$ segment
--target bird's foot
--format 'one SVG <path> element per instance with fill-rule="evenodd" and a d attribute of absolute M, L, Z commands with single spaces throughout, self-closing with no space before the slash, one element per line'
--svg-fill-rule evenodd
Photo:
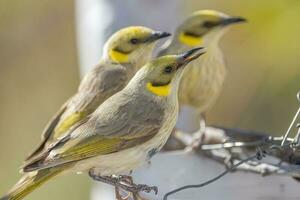
<path fill-rule="evenodd" d="M 144 192 L 149 193 L 152 191 L 154 191 L 156 195 L 158 192 L 158 188 L 155 186 L 150 186 L 143 184 L 134 184 L 131 176 L 119 176 L 115 177 L 111 176 L 100 176 L 94 173 L 93 170 L 90 170 L 89 172 L 89 176 L 94 180 L 99 181 L 112 185 L 116 187 L 122 188 L 122 189 L 132 193 L 135 194 L 139 192 Z"/>
<path fill-rule="evenodd" d="M 154 191 L 156 195 L 158 191 L 158 188 L 155 186 L 150 186 L 143 184 L 135 184 L 133 181 L 132 176 L 122 175 L 121 175 L 117 177 L 119 185 L 120 184 L 122 184 L 121 188 L 122 188 L 135 194 L 135 193 L 142 192 L 151 193 L 149 192 Z"/>
<path fill-rule="evenodd" d="M 130 192 L 124 190 L 120 191 L 122 190 L 120 188 L 116 186 L 115 188 L 115 192 L 116 200 L 135 200 L 134 194 L 133 194 Z"/>
<path fill-rule="evenodd" d="M 153 190 L 156 195 L 158 192 L 158 188 L 155 186 L 150 186 L 143 184 L 136 184 L 132 183 L 132 184 L 129 185 L 129 184 L 122 185 L 121 189 L 122 187 L 125 190 L 132 192 L 133 194 L 137 194 L 139 192 L 144 192 L 149 193 Z"/>
<path fill-rule="evenodd" d="M 135 184 L 131 176 L 124 175 L 120 175 L 118 178 L 118 181 L 122 186 L 119 187 L 123 188 L 123 189 L 133 193 L 134 194 L 139 193 L 137 192 L 142 192 L 151 193 L 149 192 L 154 191 L 156 195 L 158 192 L 158 188 L 155 186 L 150 186 L 143 184 Z"/>
<path fill-rule="evenodd" d="M 119 182 L 123 182 L 130 185 L 131 184 L 133 184 L 133 180 L 132 176 L 124 175 L 121 175 L 114 177 L 117 178 Z"/>
<path fill-rule="evenodd" d="M 192 134 L 193 135 L 193 139 L 191 143 L 187 146 L 185 150 L 188 152 L 190 152 L 198 149 L 198 147 L 202 145 L 205 141 L 206 125 L 205 114 L 202 114 L 201 120 L 199 122 L 199 130 Z"/>
<path fill-rule="evenodd" d="M 198 147 L 202 145 L 205 140 L 205 132 L 196 132 L 194 135 L 196 136 L 192 141 L 190 145 L 188 145 L 185 149 L 186 152 L 190 152 L 198 149 Z"/>

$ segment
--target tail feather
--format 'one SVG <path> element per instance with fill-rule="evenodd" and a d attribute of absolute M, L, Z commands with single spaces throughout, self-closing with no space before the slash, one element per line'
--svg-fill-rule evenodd
<path fill-rule="evenodd" d="M 19 200 L 23 198 L 37 188 L 46 182 L 50 179 L 62 172 L 65 168 L 53 168 L 51 169 L 46 169 L 38 171 L 36 171 L 24 174 L 24 175 L 16 185 L 4 196 L 0 198 L 0 200 Z"/>
<path fill-rule="evenodd" d="M 7 196 L 3 196 L 5 197 L 0 198 L 0 200 L 9 200 L 9 197 Z"/>

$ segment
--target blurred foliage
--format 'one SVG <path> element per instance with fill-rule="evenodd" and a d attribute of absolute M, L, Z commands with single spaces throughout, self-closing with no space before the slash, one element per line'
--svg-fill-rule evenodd
<path fill-rule="evenodd" d="M 75 92 L 79 81 L 75 40 L 74 2 L 70 0 L 63 1 L 37 0 L 18 1 L 14 0 L 0 0 L 0 107 L 1 111 L 0 124 L 0 194 L 4 193 L 21 176 L 16 172 L 23 159 L 38 142 L 41 131 L 49 119 L 66 99 Z M 219 0 L 185 0 L 182 8 L 182 13 L 188 14 L 192 11 L 200 9 L 216 9 L 234 15 L 240 15 L 249 19 L 249 23 L 233 27 L 222 40 L 221 44 L 226 60 L 228 68 L 228 74 L 224 90 L 215 107 L 209 112 L 208 123 L 265 131 L 279 135 L 286 129 L 298 105 L 295 96 L 300 87 L 300 61 L 299 57 L 300 29 L 298 22 L 300 15 L 300 1 L 292 0 L 257 0 L 247 1 L 229 0 L 225 1 Z M 28 199 L 86 199 L 89 191 L 89 182 L 87 176 L 70 175 L 55 180 L 33 193 Z M 152 3 L 160 3 L 157 0 Z"/>
<path fill-rule="evenodd" d="M 0 6 L 0 108 L 1 112 L 0 125 L 0 197 L 17 181 L 20 176 L 18 170 L 24 158 L 39 141 L 41 132 L 49 119 L 67 98 L 75 92 L 79 81 L 77 60 L 76 55 L 74 25 L 74 6 L 72 1 L 29 0 L 25 1 L 1 0 Z M 41 199 L 45 200 L 56 199 L 85 199 L 88 195 L 88 190 L 89 186 L 87 177 L 73 175 L 73 176 L 58 178 L 57 181 L 53 181 L 32 194 L 28 199 Z"/>

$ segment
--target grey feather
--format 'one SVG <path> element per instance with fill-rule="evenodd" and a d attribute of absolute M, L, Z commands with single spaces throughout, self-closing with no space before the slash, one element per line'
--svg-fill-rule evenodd
<path fill-rule="evenodd" d="M 42 140 L 38 147 L 26 158 L 26 163 L 42 152 L 46 145 L 46 143 L 52 140 L 55 128 L 65 119 L 73 113 L 80 112 L 85 112 L 88 114 L 92 113 L 95 109 L 109 97 L 124 88 L 126 84 L 127 84 L 131 77 L 129 74 L 131 75 L 130 68 L 126 68 L 121 65 L 103 62 L 101 62 L 86 75 L 80 84 L 78 92 L 63 105 L 60 110 L 52 119 L 48 124 L 45 129 L 42 135 Z"/>
<path fill-rule="evenodd" d="M 140 141 L 139 138 L 147 138 L 156 134 L 159 130 L 163 121 L 165 110 L 162 104 L 150 98 L 146 98 L 141 94 L 135 97 L 139 100 L 132 101 L 126 92 L 120 92 L 114 95 L 106 101 L 91 115 L 89 120 L 79 126 L 73 131 L 68 134 L 62 139 L 55 144 L 43 155 L 40 158 L 24 167 L 26 171 L 38 170 L 56 166 L 67 163 L 89 158 L 95 156 L 99 156 L 96 154 L 90 153 L 79 159 L 77 158 L 73 160 L 71 155 L 69 159 L 68 156 L 62 156 L 65 152 L 72 151 L 72 148 L 82 146 L 86 143 L 97 140 L 97 136 L 99 139 L 106 138 L 124 138 L 125 143 L 127 138 L 132 138 Z M 128 148 L 132 145 L 123 144 L 124 147 Z M 136 109 L 138 105 L 142 109 Z M 134 145 L 138 145 L 138 143 L 131 143 Z M 123 150 L 121 145 L 119 150 Z M 128 139 L 129 143 L 133 141 Z"/>

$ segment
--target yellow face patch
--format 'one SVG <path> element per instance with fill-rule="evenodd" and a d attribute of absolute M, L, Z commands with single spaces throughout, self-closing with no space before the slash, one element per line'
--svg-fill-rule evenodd
<path fill-rule="evenodd" d="M 180 42 L 188 46 L 193 47 L 198 46 L 202 44 L 202 39 L 201 37 L 197 37 L 185 34 L 186 33 L 182 33 L 178 36 L 180 37 L 178 38 Z"/>
<path fill-rule="evenodd" d="M 123 63 L 128 62 L 129 58 L 129 55 L 125 53 L 122 53 L 118 51 L 112 49 L 111 51 L 110 49 L 109 55 L 112 60 L 119 63 Z"/>
<path fill-rule="evenodd" d="M 146 86 L 149 91 L 159 96 L 167 96 L 169 95 L 171 91 L 171 87 L 170 84 L 162 86 L 153 86 L 152 83 L 147 83 L 147 85 Z"/>

